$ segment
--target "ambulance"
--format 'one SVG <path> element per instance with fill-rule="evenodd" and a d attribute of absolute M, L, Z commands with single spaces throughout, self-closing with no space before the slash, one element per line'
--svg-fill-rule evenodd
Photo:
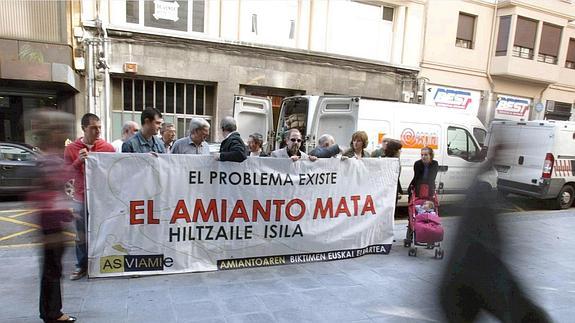
<path fill-rule="evenodd" d="M 359 129 L 367 132 L 369 141 L 367 150 L 371 152 L 381 147 L 382 139 L 389 138 L 401 140 L 403 146 L 400 159 L 401 167 L 400 183 L 405 193 L 413 176 L 413 165 L 420 157 L 420 149 L 428 145 L 434 149 L 435 159 L 440 164 L 436 182 L 441 202 L 453 202 L 461 200 L 485 161 L 485 154 L 482 148 L 487 132 L 480 120 L 474 115 L 451 108 L 366 99 L 349 96 L 307 96 L 284 97 L 278 117 L 277 129 L 273 129 L 273 113 L 270 100 L 260 97 L 234 96 L 234 116 L 238 125 L 238 130 L 246 143 L 248 135 L 257 131 L 265 137 L 264 150 L 269 151 L 283 147 L 282 135 L 289 129 L 298 128 L 304 137 L 303 150 L 310 151 L 316 146 L 318 138 L 323 134 L 331 134 L 343 149 L 349 148 L 352 134 Z M 492 187 L 496 184 L 496 174 L 494 170 L 489 176 L 483 176 L 482 180 Z M 407 206 L 407 195 L 404 194 L 398 204 Z"/>
<path fill-rule="evenodd" d="M 498 173 L 497 190 L 503 194 L 511 193 L 546 200 L 552 209 L 565 209 L 573 206 L 575 186 L 575 122 L 563 121 L 520 121 L 495 121 L 491 123 L 488 139 L 489 152 L 487 157 L 492 159 Z"/>

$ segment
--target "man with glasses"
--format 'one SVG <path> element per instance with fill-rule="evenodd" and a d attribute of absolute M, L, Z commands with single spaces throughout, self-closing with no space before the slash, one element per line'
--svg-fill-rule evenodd
<path fill-rule="evenodd" d="M 302 136 L 299 130 L 294 128 L 287 131 L 286 138 L 286 147 L 279 149 L 275 150 L 271 153 L 271 157 L 282 158 L 289 158 L 295 161 L 302 159 L 307 159 L 315 161 L 318 157 L 310 156 L 300 150 L 302 142 Z"/>

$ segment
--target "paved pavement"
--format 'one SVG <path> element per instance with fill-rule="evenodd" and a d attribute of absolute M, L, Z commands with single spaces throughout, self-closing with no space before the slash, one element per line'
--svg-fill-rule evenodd
<path fill-rule="evenodd" d="M 447 260 L 435 260 L 430 250 L 419 250 L 417 258 L 409 257 L 400 242 L 404 234 L 405 220 L 400 220 L 396 222 L 397 242 L 389 255 L 370 255 L 354 259 L 329 262 L 216 272 L 152 276 L 137 278 L 84 279 L 77 281 L 63 280 L 64 311 L 78 317 L 80 322 L 335 322 L 444 322 L 437 301 L 437 290 L 443 267 Z M 572 322 L 575 310 L 575 251 L 575 213 L 572 209 L 568 211 L 540 211 L 516 213 L 502 216 L 503 227 L 506 228 L 507 248 L 505 260 L 516 274 L 521 277 L 533 299 L 547 309 L 556 322 Z M 0 247 L 0 322 L 38 322 L 39 264 L 38 247 L 22 245 Z M 443 219 L 446 232 L 445 250 L 447 258 L 459 218 L 451 217 Z M 64 265 L 66 276 L 73 270 L 74 258 L 70 247 L 65 257 Z M 483 315 L 481 321 L 495 321 L 488 315 Z"/>

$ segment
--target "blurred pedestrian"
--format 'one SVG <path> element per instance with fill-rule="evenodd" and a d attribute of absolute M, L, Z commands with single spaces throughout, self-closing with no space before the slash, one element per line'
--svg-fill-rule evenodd
<path fill-rule="evenodd" d="M 166 151 L 166 153 L 171 153 L 172 148 L 175 141 L 176 135 L 176 130 L 174 124 L 170 123 L 163 123 L 160 131 L 161 139 L 160 139 L 163 144 Z"/>
<path fill-rule="evenodd" d="M 254 157 L 265 157 L 269 156 L 262 150 L 263 141 L 263 137 L 259 132 L 258 134 L 257 132 L 250 135 L 249 134 L 248 143 L 249 156 Z"/>
<path fill-rule="evenodd" d="M 360 159 L 370 157 L 370 155 L 365 149 L 368 143 L 368 137 L 366 131 L 356 131 L 352 136 L 350 144 L 350 148 L 344 152 L 342 156 L 349 158 L 353 158 Z"/>
<path fill-rule="evenodd" d="M 141 115 L 141 129 L 132 137 L 122 144 L 122 152 L 127 153 L 165 153 L 166 151 L 164 145 L 158 137 L 156 136 L 163 122 L 162 115 L 160 111 L 154 108 L 146 108 Z"/>
<path fill-rule="evenodd" d="M 74 117 L 70 114 L 58 111 L 40 111 L 34 113 L 31 117 L 35 125 L 34 135 L 38 140 L 38 146 L 43 153 L 39 158 L 35 185 L 37 189 L 29 193 L 29 199 L 37 213 L 43 239 L 43 245 L 42 270 L 40 288 L 39 306 L 40 318 L 45 322 L 75 322 L 76 318 L 62 313 L 62 294 L 61 289 L 62 261 L 65 237 L 63 233 L 65 222 L 71 222 L 73 218 L 70 202 L 63 189 L 68 178 L 68 173 L 63 158 L 64 142 L 73 135 Z"/>
<path fill-rule="evenodd" d="M 444 273 L 440 289 L 440 302 L 448 322 L 472 322 L 476 320 L 480 311 L 485 310 L 493 315 L 502 322 L 552 322 L 547 313 L 528 298 L 517 279 L 502 260 L 502 251 L 504 247 L 503 239 L 505 235 L 500 233 L 497 212 L 493 209 L 494 193 L 489 185 L 476 180 L 468 191 L 466 199 L 460 209 L 462 218 L 450 258 Z M 487 170 L 492 166 L 488 161 L 483 170 Z"/>
<path fill-rule="evenodd" d="M 139 126 L 136 122 L 132 121 L 126 121 L 123 126 L 122 129 L 122 133 L 121 138 L 116 140 L 111 143 L 114 148 L 116 152 L 122 152 L 122 146 L 124 142 L 130 138 L 138 131 L 139 131 Z"/>
<path fill-rule="evenodd" d="M 101 132 L 101 122 L 98 116 L 91 113 L 87 113 L 81 119 L 81 125 L 84 136 L 65 147 L 64 158 L 67 165 L 69 165 L 74 175 L 74 193 L 75 209 L 79 216 L 76 218 L 76 245 L 77 267 L 70 277 L 71 280 L 76 280 L 81 278 L 86 275 L 87 267 L 87 248 L 85 232 L 88 214 L 85 205 L 85 161 L 88 157 L 88 152 L 115 152 L 114 147 L 104 140 L 100 138 Z"/>
<path fill-rule="evenodd" d="M 228 161 L 241 162 L 245 160 L 247 155 L 246 147 L 240 135 L 237 131 L 237 127 L 236 122 L 232 117 L 228 116 L 221 119 L 220 126 L 224 139 L 221 143 L 219 152 L 215 156 L 216 160 L 224 161 Z"/>
<path fill-rule="evenodd" d="M 210 131 L 210 125 L 205 119 L 201 118 L 192 118 L 189 125 L 189 130 L 190 136 L 178 139 L 173 145 L 171 153 L 174 154 L 188 154 L 209 155 L 210 153 L 209 146 L 206 140 L 208 138 Z"/>

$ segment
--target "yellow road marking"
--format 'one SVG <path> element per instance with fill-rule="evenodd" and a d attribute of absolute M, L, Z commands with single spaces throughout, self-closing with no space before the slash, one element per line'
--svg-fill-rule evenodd
<path fill-rule="evenodd" d="M 27 247 L 32 247 L 41 246 L 44 244 L 40 242 L 41 243 L 34 243 L 20 244 L 4 245 L 0 245 L 0 249 L 16 248 Z M 74 241 L 67 241 L 63 243 L 66 245 L 74 245 Z"/>
<path fill-rule="evenodd" d="M 25 211 L 14 215 L 7 216 L 10 218 L 14 218 L 19 217 L 21 216 L 30 214 L 36 211 L 37 210 L 27 210 L 29 211 Z"/>
<path fill-rule="evenodd" d="M 524 212 L 526 211 L 522 208 L 513 203 L 512 202 L 513 207 L 520 212 Z"/>
<path fill-rule="evenodd" d="M 12 223 L 26 226 L 34 228 L 40 228 L 40 226 L 38 225 L 22 221 L 10 218 L 5 218 L 7 217 L 0 216 L 0 221 L 3 221 Z"/>
<path fill-rule="evenodd" d="M 25 230 L 23 231 L 8 235 L 8 236 L 1 237 L 0 240 L 1 241 L 7 240 L 12 238 L 18 236 L 38 230 L 34 228 L 31 229 Z"/>
<path fill-rule="evenodd" d="M 18 209 L 14 210 L 4 210 L 0 211 L 0 213 L 8 213 L 21 212 L 28 211 L 28 209 Z"/>

